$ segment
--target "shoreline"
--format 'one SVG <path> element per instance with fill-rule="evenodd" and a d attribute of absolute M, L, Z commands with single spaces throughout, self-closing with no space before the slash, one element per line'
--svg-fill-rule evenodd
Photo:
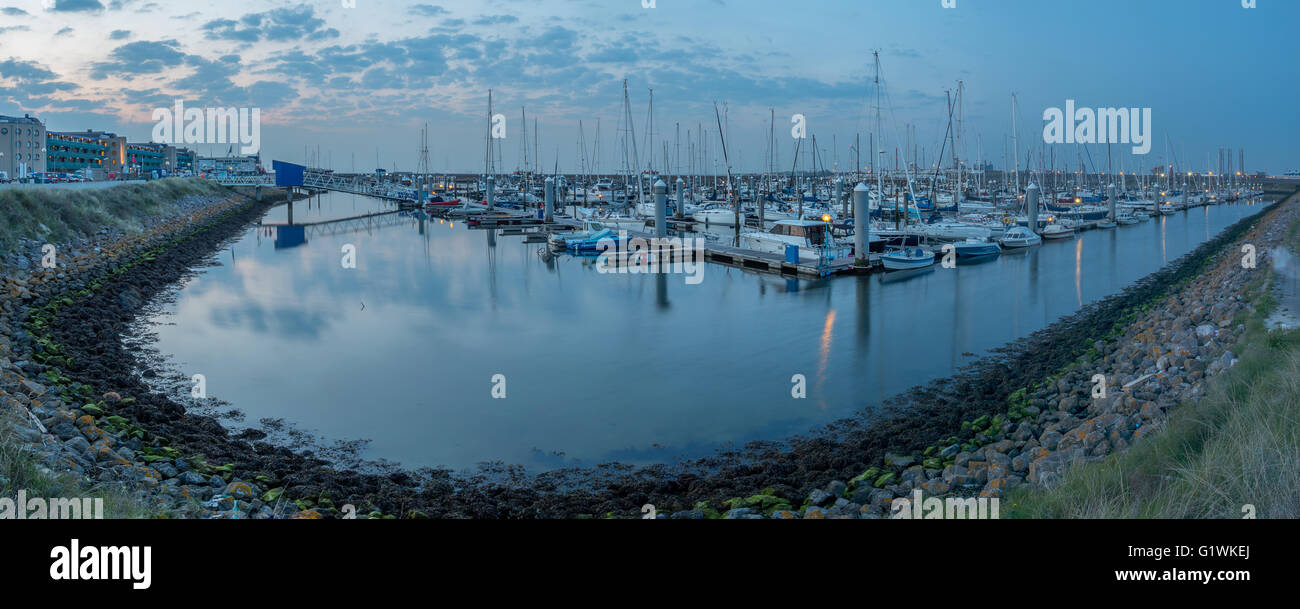
<path fill-rule="evenodd" d="M 30 410 L 46 429 L 63 431 L 39 439 L 82 448 L 77 438 L 99 438 L 81 453 L 94 452 L 93 468 L 114 474 L 99 479 L 139 487 L 166 498 L 177 516 L 329 518 L 346 502 L 375 517 L 455 517 L 530 518 L 611 516 L 641 518 L 641 505 L 656 504 L 661 517 L 714 517 L 731 507 L 731 517 L 864 515 L 863 505 L 871 505 L 877 518 L 886 493 L 902 497 L 905 485 L 921 486 L 915 465 L 939 493 L 968 485 L 972 460 L 980 471 L 1013 464 L 984 461 L 993 453 L 961 449 L 978 437 L 969 425 L 976 422 L 988 438 L 1011 432 L 1006 398 L 1054 376 L 1094 348 L 1094 338 L 1109 335 L 1126 315 L 1201 274 L 1196 256 L 1224 248 L 1277 204 L 1231 227 L 1185 256 L 1123 290 L 1000 350 L 953 376 L 908 391 L 882 405 L 876 414 L 846 419 L 780 443 L 752 443 L 745 448 L 671 466 L 627 467 L 619 464 L 525 475 L 504 464 L 467 477 L 440 470 L 400 471 L 380 474 L 338 471 L 326 461 L 266 442 L 264 432 L 246 429 L 235 435 L 212 417 L 194 414 L 125 371 L 150 367 L 121 343 L 143 305 L 173 287 L 270 207 L 246 202 L 239 213 L 212 221 L 183 239 L 166 239 L 190 227 L 180 226 L 155 239 L 169 247 L 135 248 L 147 265 L 131 269 L 52 315 L 51 342 L 62 347 L 46 356 L 71 360 L 69 382 L 94 385 L 91 396 L 76 389 L 65 397 L 95 399 L 91 408 L 63 408 L 61 402 L 40 403 Z M 44 307 L 76 291 L 70 286 L 33 298 Z M 1038 389 L 1021 410 L 1037 408 L 1041 418 L 1049 401 Z M 942 455 L 952 444 L 935 451 L 935 438 L 948 439 L 959 435 L 958 451 Z M 862 499 L 855 510 L 830 504 L 851 498 Z M 1034 470 L 1038 481 L 1049 471 L 1044 463 Z M 1097 348 L 1100 358 L 1113 355 Z M 519 484 L 500 483 L 500 476 Z"/>

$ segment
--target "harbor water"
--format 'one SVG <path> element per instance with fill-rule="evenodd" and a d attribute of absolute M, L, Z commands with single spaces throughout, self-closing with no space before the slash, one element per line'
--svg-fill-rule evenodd
<path fill-rule="evenodd" d="M 1188 252 L 1262 206 L 1241 204 L 1196 208 L 1129 227 L 1083 232 L 1079 237 L 948 269 L 936 267 L 912 276 L 875 274 L 818 280 L 790 279 L 708 263 L 698 284 L 684 275 L 601 274 L 592 259 L 548 254 L 546 245 L 445 221 L 394 214 L 347 222 L 315 223 L 391 210 L 380 201 L 340 193 L 295 203 L 292 228 L 253 228 L 189 281 L 151 322 L 159 348 L 185 376 L 204 374 L 207 394 L 242 410 L 246 427 L 266 418 L 283 419 L 326 440 L 369 440 L 363 456 L 415 466 L 468 467 L 495 460 L 536 470 L 607 462 L 654 463 L 707 454 L 720 448 L 804 433 L 922 383 L 948 375 L 974 359 L 1119 290 Z M 268 212 L 265 224 L 287 223 L 287 208 L 283 205 Z M 807 397 L 793 397 L 800 374 Z"/>

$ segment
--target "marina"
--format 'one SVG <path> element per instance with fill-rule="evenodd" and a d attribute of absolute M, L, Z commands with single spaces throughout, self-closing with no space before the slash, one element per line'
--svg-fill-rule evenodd
<path fill-rule="evenodd" d="M 186 369 L 205 369 L 210 387 L 243 411 L 247 420 L 284 419 L 329 439 L 370 439 L 367 455 L 412 464 L 472 468 L 476 462 L 500 459 L 541 470 L 613 459 L 641 464 L 707 454 L 727 444 L 804 432 L 883 400 L 918 383 L 953 373 L 977 355 L 1044 326 L 1176 259 L 1236 220 L 1261 209 L 1258 204 L 1238 203 L 1187 210 L 1127 229 L 1083 231 L 1071 243 L 1051 243 L 924 270 L 826 276 L 776 270 L 777 261 L 750 253 L 726 265 L 727 246 L 709 244 L 710 261 L 693 276 L 670 273 L 601 273 L 595 257 L 567 254 L 499 228 L 471 227 L 467 222 L 404 209 L 380 217 L 397 222 L 332 234 L 320 231 L 342 219 L 384 213 L 390 204 L 357 195 L 324 193 L 295 203 L 295 221 L 307 227 L 307 238 L 294 248 L 276 247 L 275 231 L 287 223 L 288 207 L 281 204 L 177 293 L 175 301 L 152 319 L 159 346 Z M 789 378 L 795 373 L 806 375 L 809 399 L 791 401 Z M 499 372 L 509 379 L 507 400 L 492 399 L 489 380 Z M 349 243 L 356 248 L 357 269 L 339 268 L 340 249 Z M 341 380 L 360 373 L 387 381 L 355 385 Z M 372 404 L 365 412 L 339 407 L 350 402 Z M 220 379 L 252 379 L 234 385 Z"/>

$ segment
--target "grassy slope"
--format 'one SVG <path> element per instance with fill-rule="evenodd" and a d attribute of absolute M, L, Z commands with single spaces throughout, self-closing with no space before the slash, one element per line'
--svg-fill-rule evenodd
<path fill-rule="evenodd" d="M 103 227 L 115 227 L 129 231 L 138 230 L 142 219 L 166 215 L 172 202 L 187 195 L 224 193 L 225 189 L 209 181 L 197 179 L 166 179 L 140 184 L 127 184 L 106 189 L 0 188 L 0 254 L 11 252 L 21 238 L 45 240 L 56 244 L 91 234 Z"/>
<path fill-rule="evenodd" d="M 192 179 L 169 179 L 140 184 L 123 185 L 104 190 L 0 189 L 0 254 L 10 251 L 21 238 L 42 239 L 59 242 L 91 234 L 103 227 L 114 227 L 130 231 L 140 230 L 143 219 L 168 215 L 173 202 L 185 196 L 224 193 L 224 189 L 210 182 Z M 133 518 L 166 516 L 135 497 L 123 492 L 118 486 L 101 485 L 70 474 L 51 471 L 41 465 L 34 454 L 26 448 L 12 430 L 11 412 L 0 413 L 0 497 L 15 497 L 19 489 L 25 489 L 29 497 L 104 498 L 105 518 Z M 41 223 L 50 230 L 46 232 L 40 228 Z"/>
<path fill-rule="evenodd" d="M 1051 490 L 1020 488 L 1003 501 L 1004 511 L 1014 517 L 1072 518 L 1242 518 L 1244 505 L 1253 505 L 1259 518 L 1300 518 L 1300 331 L 1268 332 L 1262 322 L 1275 304 L 1267 289 L 1272 274 L 1253 285 L 1248 295 L 1258 310 L 1246 322 L 1247 331 L 1234 349 L 1240 360 L 1236 366 L 1213 380 L 1203 399 L 1174 408 L 1163 431 L 1134 445 L 1127 453 L 1111 456 L 1096 464 L 1072 468 L 1060 485 Z M 1300 220 L 1289 228 L 1290 247 L 1300 252 Z"/>

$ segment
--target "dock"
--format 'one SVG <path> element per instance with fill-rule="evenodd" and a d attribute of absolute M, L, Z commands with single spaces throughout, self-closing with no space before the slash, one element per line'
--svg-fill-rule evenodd
<path fill-rule="evenodd" d="M 791 263 L 779 254 L 765 252 L 713 242 L 706 242 L 704 248 L 706 261 L 738 268 L 781 275 L 818 278 L 842 274 L 866 273 L 883 269 L 879 254 L 870 254 L 868 265 L 864 267 L 856 267 L 852 260 L 834 261 L 826 265 L 803 262 Z M 466 226 L 471 229 L 503 230 L 502 236 L 524 236 L 526 242 L 542 242 L 538 236 L 552 232 L 561 232 L 581 229 L 582 224 L 575 219 L 557 216 L 550 223 L 536 216 L 536 212 L 524 212 L 503 209 L 471 215 L 464 219 Z M 674 230 L 687 231 L 695 229 L 695 222 L 670 219 L 665 223 Z M 656 238 L 653 234 L 637 230 L 621 229 L 630 237 L 650 240 Z"/>

